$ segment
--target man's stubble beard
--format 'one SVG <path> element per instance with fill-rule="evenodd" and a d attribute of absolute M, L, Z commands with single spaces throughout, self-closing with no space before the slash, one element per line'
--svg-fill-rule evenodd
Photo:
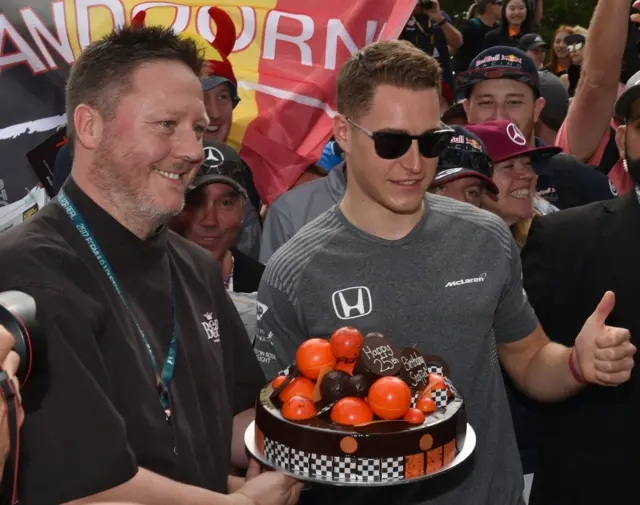
<path fill-rule="evenodd" d="M 153 200 L 153 196 L 148 191 L 147 181 L 141 186 L 131 183 L 129 178 L 125 175 L 128 169 L 133 173 L 137 163 L 134 156 L 129 152 L 120 158 L 113 155 L 118 149 L 111 149 L 111 142 L 103 142 L 96 150 L 92 167 L 89 177 L 92 184 L 101 194 L 106 201 L 112 206 L 118 220 L 137 235 L 147 235 L 169 222 L 171 218 L 180 213 L 184 207 L 184 198 L 180 210 L 175 212 L 170 212 L 157 206 Z"/>

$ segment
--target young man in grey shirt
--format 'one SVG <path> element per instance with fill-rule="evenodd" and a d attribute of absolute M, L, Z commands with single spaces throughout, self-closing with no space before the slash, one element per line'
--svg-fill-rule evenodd
<path fill-rule="evenodd" d="M 296 349 L 307 337 L 329 337 L 335 329 L 349 324 L 363 332 L 380 331 L 400 346 L 417 345 L 423 352 L 442 356 L 452 368 L 451 378 L 465 397 L 468 417 L 478 436 L 475 454 L 467 468 L 414 485 L 366 491 L 332 490 L 330 503 L 405 503 L 521 505 L 523 487 L 522 472 L 499 366 L 499 359 L 520 388 L 539 401 L 557 401 L 578 393 L 586 384 L 616 385 L 629 380 L 634 351 L 627 330 L 607 327 L 604 322 L 614 303 L 613 293 L 607 293 L 570 348 L 549 342 L 522 289 L 519 254 L 506 225 L 496 216 L 457 201 L 425 193 L 435 173 L 438 156 L 453 134 L 439 122 L 439 68 L 435 60 L 404 42 L 374 43 L 353 56 L 340 71 L 334 136 L 345 152 L 350 178 L 343 201 L 309 224 L 274 254 L 263 276 L 258 296 L 260 310 L 255 352 L 267 376 L 271 378 L 293 361 Z"/>

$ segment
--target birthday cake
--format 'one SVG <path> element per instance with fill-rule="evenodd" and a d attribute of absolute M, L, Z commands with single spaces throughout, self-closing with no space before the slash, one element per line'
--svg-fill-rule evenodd
<path fill-rule="evenodd" d="M 421 354 L 416 348 L 399 349 L 380 333 L 371 333 L 364 337 L 357 329 L 346 327 L 335 331 L 329 340 L 314 338 L 306 341 L 297 349 L 295 362 L 263 389 L 256 404 L 255 445 L 258 454 L 267 465 L 304 479 L 345 485 L 396 484 L 429 476 L 446 470 L 463 447 L 467 428 L 463 399 L 449 379 L 450 369 L 441 357 Z"/>

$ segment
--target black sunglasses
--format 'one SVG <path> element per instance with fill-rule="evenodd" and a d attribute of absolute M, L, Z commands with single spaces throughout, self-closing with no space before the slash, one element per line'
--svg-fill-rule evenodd
<path fill-rule="evenodd" d="M 494 165 L 492 160 L 486 155 L 482 153 L 468 151 L 455 148 L 447 148 L 440 156 L 438 164 L 439 169 L 460 168 L 470 168 L 490 177 L 493 177 Z"/>
<path fill-rule="evenodd" d="M 455 133 L 452 129 L 441 123 L 440 129 L 424 133 L 421 135 L 412 135 L 402 132 L 373 132 L 359 125 L 350 119 L 346 118 L 349 122 L 355 126 L 368 136 L 374 141 L 375 151 L 380 158 L 389 160 L 400 158 L 409 151 L 413 140 L 417 140 L 420 154 L 426 158 L 437 158 L 447 146 Z"/>

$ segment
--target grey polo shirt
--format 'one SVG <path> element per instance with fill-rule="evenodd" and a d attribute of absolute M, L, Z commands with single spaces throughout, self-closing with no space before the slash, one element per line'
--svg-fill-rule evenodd
<path fill-rule="evenodd" d="M 389 503 L 409 503 L 518 505 L 522 503 L 522 471 L 497 353 L 497 345 L 521 340 L 536 329 L 538 322 L 522 288 L 521 265 L 517 248 L 506 225 L 495 215 L 449 198 L 429 194 L 425 196 L 426 209 L 424 218 L 408 235 L 398 241 L 388 241 L 369 235 L 350 224 L 336 206 L 309 224 L 274 254 L 263 276 L 258 295 L 260 307 L 255 353 L 268 379 L 293 362 L 296 349 L 306 337 L 328 337 L 340 326 L 354 326 L 364 333 L 380 331 L 401 347 L 416 345 L 425 353 L 441 356 L 451 365 L 451 378 L 465 398 L 469 421 L 477 432 L 478 442 L 471 472 L 461 481 L 452 486 L 447 479 L 433 479 L 424 484 L 393 488 Z M 365 498 L 340 490 L 331 503 L 341 503 L 340 496 L 349 494 L 344 503 L 366 503 Z"/>
<path fill-rule="evenodd" d="M 275 251 L 295 235 L 302 227 L 339 202 L 344 196 L 346 189 L 346 175 L 344 163 L 335 168 L 324 178 L 298 186 L 278 197 L 269 208 L 263 227 L 260 260 L 265 265 Z"/>

